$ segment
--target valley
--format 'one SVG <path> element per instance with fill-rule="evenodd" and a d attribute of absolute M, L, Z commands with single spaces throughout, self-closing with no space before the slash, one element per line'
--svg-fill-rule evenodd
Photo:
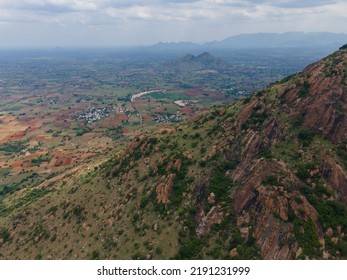
<path fill-rule="evenodd" d="M 300 61 L 295 54 L 278 56 L 277 52 L 243 53 L 219 53 L 219 57 L 206 53 L 195 55 L 164 53 L 117 52 L 106 50 L 10 52 L 0 56 L 0 258 L 7 259 L 305 259 L 338 259 L 347 257 L 346 223 L 344 218 L 346 214 L 346 123 L 345 119 L 346 49 L 341 50 L 301 71 L 304 63 L 310 64 L 314 58 L 306 55 Z"/>
<path fill-rule="evenodd" d="M 232 65 L 207 53 L 202 56 L 203 64 L 195 59 L 193 68 L 183 69 L 191 62 L 181 58 L 169 57 L 169 63 L 163 54 L 158 57 L 152 54 L 120 53 L 110 51 L 86 50 L 80 52 L 71 51 L 34 51 L 25 53 L 17 52 L 3 53 L 0 60 L 0 166 L 2 175 L 0 179 L 0 194 L 4 195 L 28 187 L 34 187 L 44 181 L 68 169 L 98 157 L 102 158 L 115 148 L 122 150 L 129 140 L 143 132 L 154 131 L 173 123 L 177 123 L 195 116 L 212 106 L 224 104 L 249 95 L 251 91 L 262 87 L 264 81 L 254 83 L 254 79 L 264 80 L 263 75 L 271 82 L 283 76 L 272 77 L 272 72 L 249 75 L 245 79 L 241 65 Z M 249 65 L 245 69 L 256 69 L 258 66 Z"/>

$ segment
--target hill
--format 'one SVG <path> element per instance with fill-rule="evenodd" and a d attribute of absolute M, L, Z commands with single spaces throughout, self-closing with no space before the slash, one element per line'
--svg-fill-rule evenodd
<path fill-rule="evenodd" d="M 159 67 L 160 71 L 175 72 L 189 72 L 193 71 L 212 70 L 219 70 L 226 69 L 231 66 L 226 62 L 221 59 L 212 56 L 209 52 L 205 52 L 197 56 L 190 54 L 185 55 L 185 56 L 175 60 L 163 63 Z"/>
<path fill-rule="evenodd" d="M 121 154 L 99 162 L 92 162 L 55 180 L 43 184 L 37 188 L 20 192 L 6 198 L 1 206 L 1 227 L 0 258 L 87 259 L 171 259 L 347 259 L 347 253 L 347 104 L 346 100 L 347 68 L 347 51 L 345 46 L 338 51 L 320 61 L 309 66 L 301 73 L 287 78 L 243 100 L 224 107 L 217 107 L 191 121 L 151 134 L 142 134 Z"/>

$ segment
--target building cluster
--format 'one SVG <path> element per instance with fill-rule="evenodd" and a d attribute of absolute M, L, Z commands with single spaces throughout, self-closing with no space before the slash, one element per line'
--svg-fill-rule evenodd
<path fill-rule="evenodd" d="M 82 120 L 87 122 L 90 123 L 100 120 L 109 116 L 110 110 L 107 108 L 98 108 L 92 107 L 89 111 L 85 112 L 78 113 L 76 118 L 78 119 L 76 120 Z"/>
<path fill-rule="evenodd" d="M 162 115 L 153 115 L 151 119 L 157 123 L 170 123 L 180 122 L 182 119 L 180 115 L 181 114 L 166 114 Z"/>

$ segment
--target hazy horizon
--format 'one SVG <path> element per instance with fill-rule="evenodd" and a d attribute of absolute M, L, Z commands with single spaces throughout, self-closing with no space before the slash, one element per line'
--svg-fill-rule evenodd
<path fill-rule="evenodd" d="M 4 46 L 0 44 L 0 50 L 9 50 L 7 51 L 16 50 L 73 50 L 78 50 L 82 49 L 89 50 L 97 49 L 125 51 L 130 50 L 144 50 L 149 47 L 153 47 L 163 45 L 168 45 L 172 44 L 174 49 L 176 44 L 178 46 L 181 44 L 187 44 L 187 48 L 188 50 L 191 43 L 191 48 L 198 47 L 197 51 L 198 50 L 204 50 L 205 46 L 210 47 L 209 44 L 212 44 L 212 50 L 216 43 L 221 43 L 227 40 L 232 39 L 236 39 L 236 41 L 244 36 L 250 35 L 254 35 L 254 41 L 250 42 L 252 44 L 256 44 L 257 40 L 257 35 L 268 35 L 272 34 L 281 35 L 297 33 L 304 33 L 305 35 L 312 34 L 318 34 L 322 35 L 326 33 L 334 35 L 342 35 L 347 37 L 347 33 L 318 32 L 288 31 L 289 32 L 279 33 L 274 32 L 244 33 L 238 34 L 225 37 L 218 40 L 202 41 L 197 42 L 189 41 L 156 41 L 152 43 L 145 44 L 121 45 L 94 45 L 92 44 L 88 45 L 84 44 L 78 45 L 26 45 Z M 306 46 L 301 46 L 299 42 L 293 42 L 299 44 L 295 47 L 301 48 Z M 324 43 L 322 42 L 323 45 L 318 47 L 324 47 Z M 327 47 L 330 45 L 326 44 L 325 46 Z M 285 45 L 284 48 L 288 48 Z M 237 47 L 233 49 L 239 49 Z"/>
<path fill-rule="evenodd" d="M 0 48 L 27 47 L 122 47 L 146 45 L 151 45 L 161 42 L 189 42 L 200 43 L 224 39 L 228 37 L 240 34 L 257 33 L 282 33 L 294 31 L 311 32 L 322 32 L 345 33 L 347 1 L 322 0 L 314 1 L 283 0 L 279 1 L 261 0 L 167 0 L 150 0 L 145 2 L 140 0 L 118 1 L 103 0 L 97 1 L 81 0 L 0 0 Z"/>

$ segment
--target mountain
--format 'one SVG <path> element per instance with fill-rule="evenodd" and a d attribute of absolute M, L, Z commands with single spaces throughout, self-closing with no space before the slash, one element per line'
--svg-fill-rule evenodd
<path fill-rule="evenodd" d="M 330 52 L 336 49 L 347 41 L 347 34 L 341 33 L 319 32 L 288 32 L 284 33 L 260 33 L 242 34 L 229 37 L 220 41 L 214 41 L 201 44 L 188 42 L 174 43 L 165 43 L 161 42 L 148 48 L 157 51 L 183 51 L 187 52 L 192 51 L 206 50 L 210 51 L 217 50 L 258 49 L 264 49 L 283 48 L 281 49 L 292 48 L 318 49 Z"/>
<path fill-rule="evenodd" d="M 183 57 L 168 62 L 162 63 L 159 67 L 161 71 L 176 72 L 188 72 L 192 71 L 211 70 L 220 70 L 230 68 L 229 64 L 221 59 L 212 56 L 209 52 L 205 52 L 197 56 L 191 55 L 193 54 L 188 54 Z"/>
<path fill-rule="evenodd" d="M 189 121 L 153 133 L 138 136 L 123 153 L 99 162 L 94 162 L 44 183 L 38 188 L 15 193 L 3 201 L 0 223 L 0 257 L 4 259 L 90 259 L 292 259 L 347 259 L 347 249 L 347 45 L 339 50 L 295 75 L 288 77 L 249 97 L 224 107 L 215 107 L 204 114 Z"/>
<path fill-rule="evenodd" d="M 206 46 L 221 48 L 232 48 L 236 49 L 249 48 L 323 48 L 321 47 L 336 48 L 347 42 L 347 34 L 323 32 L 311 32 L 307 33 L 301 32 L 288 32 L 286 33 L 265 33 L 243 34 L 230 37 L 218 42 L 207 43 Z"/>
<path fill-rule="evenodd" d="M 164 42 L 160 42 L 150 47 L 152 49 L 158 51 L 158 50 L 163 51 L 178 51 L 176 50 L 185 51 L 195 49 L 200 45 L 190 42 L 167 42 L 169 43 Z"/>

